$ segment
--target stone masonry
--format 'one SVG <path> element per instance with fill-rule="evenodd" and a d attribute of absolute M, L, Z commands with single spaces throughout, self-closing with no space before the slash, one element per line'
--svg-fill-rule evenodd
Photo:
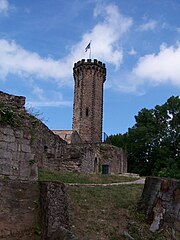
<path fill-rule="evenodd" d="M 103 84 L 106 78 L 106 71 L 105 64 L 95 59 L 93 62 L 89 58 L 86 62 L 84 59 L 74 64 L 74 79 L 75 83 L 74 92 L 74 96 L 73 119 L 73 130 L 78 132 L 83 141 L 93 143 L 100 143 L 102 140 L 102 127 L 103 105 Z"/>
<path fill-rule="evenodd" d="M 75 239 L 69 230 L 69 218 L 67 196 L 65 186 L 64 184 L 55 182 L 46 182 L 11 180 L 0 180 L 0 240 L 37 240 L 41 239 L 45 240 L 62 239 L 67 239 L 71 240 Z M 53 237 L 57 234 L 59 238 Z"/>
<path fill-rule="evenodd" d="M 95 143 L 86 143 L 81 140 L 77 132 L 71 130 L 71 144 L 69 144 L 60 137 L 52 132 L 51 130 L 38 119 L 27 112 L 24 107 L 25 102 L 25 98 L 6 94 L 4 92 L 4 99 L 3 94 L 1 91 L 0 98 L 0 173 L 0 177 L 3 178 L 7 177 L 13 179 L 36 180 L 38 179 L 38 168 L 41 168 L 50 171 L 90 172 L 88 173 L 101 172 L 102 165 L 105 164 L 109 166 L 109 173 L 123 173 L 127 171 L 127 160 L 121 148 L 120 150 L 112 146 L 104 147 L 104 152 L 102 149 L 103 144 Z M 58 134 L 58 130 L 53 132 Z"/>
<path fill-rule="evenodd" d="M 21 96 L 16 96 L 8 94 L 3 93 L 5 92 L 0 91 L 0 103 L 7 106 L 13 106 L 19 109 L 24 109 L 25 101 L 25 97 Z"/>
<path fill-rule="evenodd" d="M 14 129 L 9 126 L 1 126 L 0 129 L 0 177 L 4 176 L 11 177 L 11 179 L 22 179 L 37 180 L 38 178 L 37 167 L 37 163 L 35 160 L 35 153 L 32 152 L 31 143 L 30 144 L 31 138 L 31 136 L 24 131 L 20 129 Z"/>

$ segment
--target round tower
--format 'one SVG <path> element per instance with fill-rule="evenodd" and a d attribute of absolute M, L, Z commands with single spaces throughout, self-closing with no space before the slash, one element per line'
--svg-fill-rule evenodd
<path fill-rule="evenodd" d="M 83 141 L 87 142 L 96 143 L 102 141 L 102 129 L 103 107 L 103 84 L 106 79 L 106 71 L 105 64 L 95 59 L 92 62 L 89 58 L 86 62 L 83 58 L 82 60 L 75 63 L 73 69 L 75 85 L 74 88 L 74 95 L 73 118 L 73 130 L 76 130 L 79 134 Z"/>

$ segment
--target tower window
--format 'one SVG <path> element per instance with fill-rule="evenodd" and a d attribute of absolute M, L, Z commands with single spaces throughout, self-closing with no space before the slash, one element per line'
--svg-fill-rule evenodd
<path fill-rule="evenodd" d="M 89 115 L 89 110 L 87 106 L 86 111 L 86 117 L 90 116 Z"/>

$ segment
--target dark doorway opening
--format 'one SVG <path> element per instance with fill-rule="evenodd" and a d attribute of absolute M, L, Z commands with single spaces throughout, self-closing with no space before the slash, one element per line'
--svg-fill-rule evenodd
<path fill-rule="evenodd" d="M 103 165 L 102 166 L 102 174 L 108 174 L 109 172 L 109 165 L 105 164 Z"/>

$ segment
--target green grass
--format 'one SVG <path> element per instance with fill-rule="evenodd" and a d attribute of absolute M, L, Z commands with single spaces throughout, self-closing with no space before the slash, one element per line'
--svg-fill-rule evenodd
<path fill-rule="evenodd" d="M 116 175 L 110 175 L 92 174 L 82 173 L 64 172 L 52 172 L 41 170 L 39 170 L 39 180 L 42 181 L 58 181 L 66 183 L 72 183 L 91 184 L 104 184 L 108 183 L 127 182 L 137 180 L 137 178 L 128 177 Z"/>
<path fill-rule="evenodd" d="M 123 208 L 130 209 L 134 206 L 134 202 L 140 197 L 142 190 L 143 186 L 141 185 L 120 185 L 118 186 L 109 186 L 103 187 L 99 186 L 93 187 L 80 186 L 82 187 L 76 186 L 68 186 L 68 191 L 73 197 L 74 201 L 81 201 L 81 203 L 85 203 L 86 206 L 89 201 L 91 204 L 90 206 L 91 208 L 93 203 L 98 209 L 102 206 L 102 202 L 105 206 L 111 204 L 116 208 Z"/>
<path fill-rule="evenodd" d="M 169 230 L 164 230 L 163 232 L 154 234 L 149 231 L 149 226 L 145 220 L 145 216 L 137 211 L 137 204 L 140 199 L 143 189 L 143 185 L 135 185 L 131 184 L 129 185 L 107 186 L 103 186 L 67 185 L 67 190 L 69 206 L 70 221 L 71 231 L 76 235 L 78 239 L 87 240 L 125 240 L 130 239 L 125 234 L 126 231 L 134 240 L 167 240 L 171 239 Z M 107 175 L 93 174 L 52 172 L 39 170 L 39 181 L 58 181 L 66 183 L 80 183 L 84 184 L 93 183 L 102 183 L 123 182 L 136 180 L 138 178 L 124 177 L 116 175 Z"/>
<path fill-rule="evenodd" d="M 120 185 L 118 186 L 99 187 L 72 186 L 68 186 L 69 203 L 70 211 L 70 220 L 72 231 L 77 235 L 78 239 L 89 240 L 96 240 L 101 239 L 106 240 L 110 240 L 127 239 L 122 235 L 127 226 L 130 216 L 128 211 L 134 211 L 136 204 L 140 197 L 143 189 L 143 185 Z"/>
<path fill-rule="evenodd" d="M 137 211 L 137 204 L 141 196 L 143 189 L 143 185 L 121 185 L 117 186 L 109 186 L 105 187 L 97 186 L 93 187 L 81 186 L 68 186 L 67 190 L 69 198 L 69 203 L 70 223 L 72 232 L 80 239 L 87 240 L 125 240 L 130 239 L 123 233 L 127 233 L 135 240 L 167 240 L 171 239 L 168 231 L 164 230 L 163 232 L 154 234 L 149 231 L 149 226 L 145 220 L 145 216 Z"/>

